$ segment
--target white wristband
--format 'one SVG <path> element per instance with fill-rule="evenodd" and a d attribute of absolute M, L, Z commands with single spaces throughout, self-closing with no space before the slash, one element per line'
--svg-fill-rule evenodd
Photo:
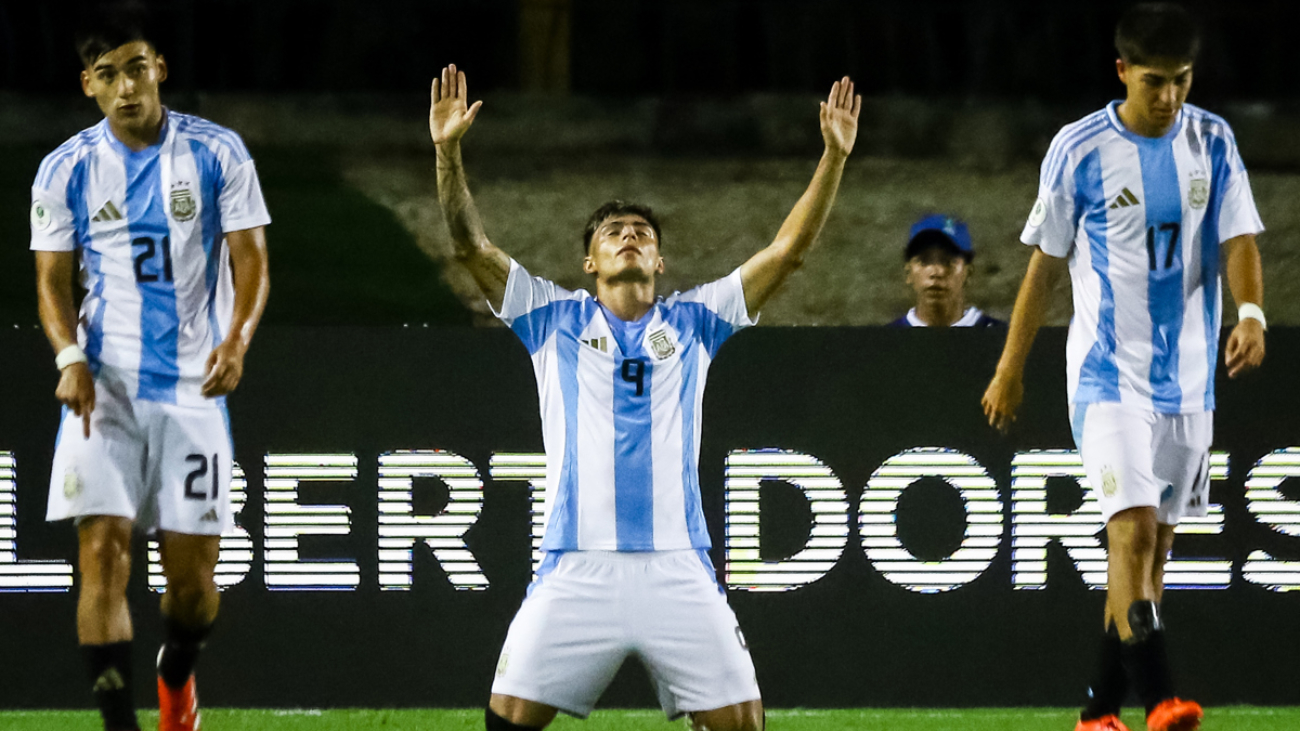
<path fill-rule="evenodd" d="M 1245 303 L 1239 306 L 1238 313 L 1239 322 L 1245 319 L 1254 319 L 1260 322 L 1262 328 L 1266 330 L 1267 326 L 1264 314 L 1261 307 L 1253 303 Z"/>
<path fill-rule="evenodd" d="M 56 365 L 60 371 L 70 365 L 77 363 L 84 363 L 88 362 L 87 357 L 82 349 L 78 345 L 74 344 L 66 347 L 57 354 L 56 359 Z"/>

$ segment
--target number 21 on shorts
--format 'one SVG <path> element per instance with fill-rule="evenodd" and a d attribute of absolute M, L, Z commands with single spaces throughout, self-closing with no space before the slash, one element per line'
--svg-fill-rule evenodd
<path fill-rule="evenodd" d="M 200 500 L 217 499 L 219 487 L 218 474 L 218 454 L 213 453 L 210 464 L 205 454 L 191 454 L 186 456 L 185 461 L 194 466 L 185 479 L 184 488 L 185 499 Z"/>

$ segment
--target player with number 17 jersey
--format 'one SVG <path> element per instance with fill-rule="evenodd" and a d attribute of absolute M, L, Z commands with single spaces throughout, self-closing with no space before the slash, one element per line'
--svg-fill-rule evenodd
<path fill-rule="evenodd" d="M 1204 715 L 1199 703 L 1175 695 L 1162 618 L 1164 574 L 1181 518 L 1206 516 L 1210 505 L 1210 463 L 1224 272 L 1238 309 L 1238 321 L 1227 341 L 1223 359 L 1230 378 L 1257 368 L 1264 358 L 1263 275 L 1255 236 L 1263 229 L 1232 131 L 1225 120 L 1186 102 L 1201 41 L 1197 21 L 1182 5 L 1147 1 L 1127 8 L 1115 28 L 1116 72 L 1126 97 L 1060 130 L 1042 163 L 1039 194 L 1020 239 L 1033 250 L 1017 299 L 1003 351 L 982 402 L 989 423 L 1005 432 L 1012 424 L 1023 393 L 1023 370 L 1053 284 L 1068 265 L 1074 304 L 1067 343 L 1067 382 L 1071 433 L 1107 534 L 1107 593 L 1097 665 L 1075 731 L 1127 731 L 1119 715 L 1131 689 L 1144 705 L 1150 731 L 1194 731 Z"/>
<path fill-rule="evenodd" d="M 1214 410 L 1214 375 L 1222 313 L 1219 244 L 1245 234 L 1257 234 L 1263 230 L 1233 133 L 1224 119 L 1187 103 L 1178 122 L 1161 138 L 1144 137 L 1127 129 L 1117 116 L 1118 101 L 1060 131 L 1044 160 L 1039 195 L 1021 238 L 1052 256 L 1069 258 L 1074 307 L 1067 348 L 1069 403 L 1118 402 L 1163 414 L 1188 414 Z"/>

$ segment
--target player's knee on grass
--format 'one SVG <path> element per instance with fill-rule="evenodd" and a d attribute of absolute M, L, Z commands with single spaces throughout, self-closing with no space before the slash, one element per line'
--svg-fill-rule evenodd
<path fill-rule="evenodd" d="M 752 701 L 714 710 L 689 714 L 692 731 L 762 731 L 765 727 L 765 713 L 760 701 Z"/>
<path fill-rule="evenodd" d="M 488 707 L 485 711 L 485 725 L 486 731 L 539 731 L 545 726 L 526 726 L 513 723 L 503 718 Z"/>
<path fill-rule="evenodd" d="M 1163 629 L 1159 616 L 1157 605 L 1152 601 L 1139 600 L 1131 603 L 1128 609 L 1127 615 L 1131 633 L 1131 642 L 1137 643 L 1144 642 L 1153 634 Z"/>

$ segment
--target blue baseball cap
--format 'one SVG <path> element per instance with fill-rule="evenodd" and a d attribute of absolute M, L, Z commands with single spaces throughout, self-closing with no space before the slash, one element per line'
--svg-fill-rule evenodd
<path fill-rule="evenodd" d="M 973 259 L 974 252 L 967 226 L 964 222 L 952 216 L 943 214 L 934 214 L 923 217 L 911 226 L 904 256 L 909 259 L 925 247 L 938 243 L 948 243 L 968 260 Z"/>

